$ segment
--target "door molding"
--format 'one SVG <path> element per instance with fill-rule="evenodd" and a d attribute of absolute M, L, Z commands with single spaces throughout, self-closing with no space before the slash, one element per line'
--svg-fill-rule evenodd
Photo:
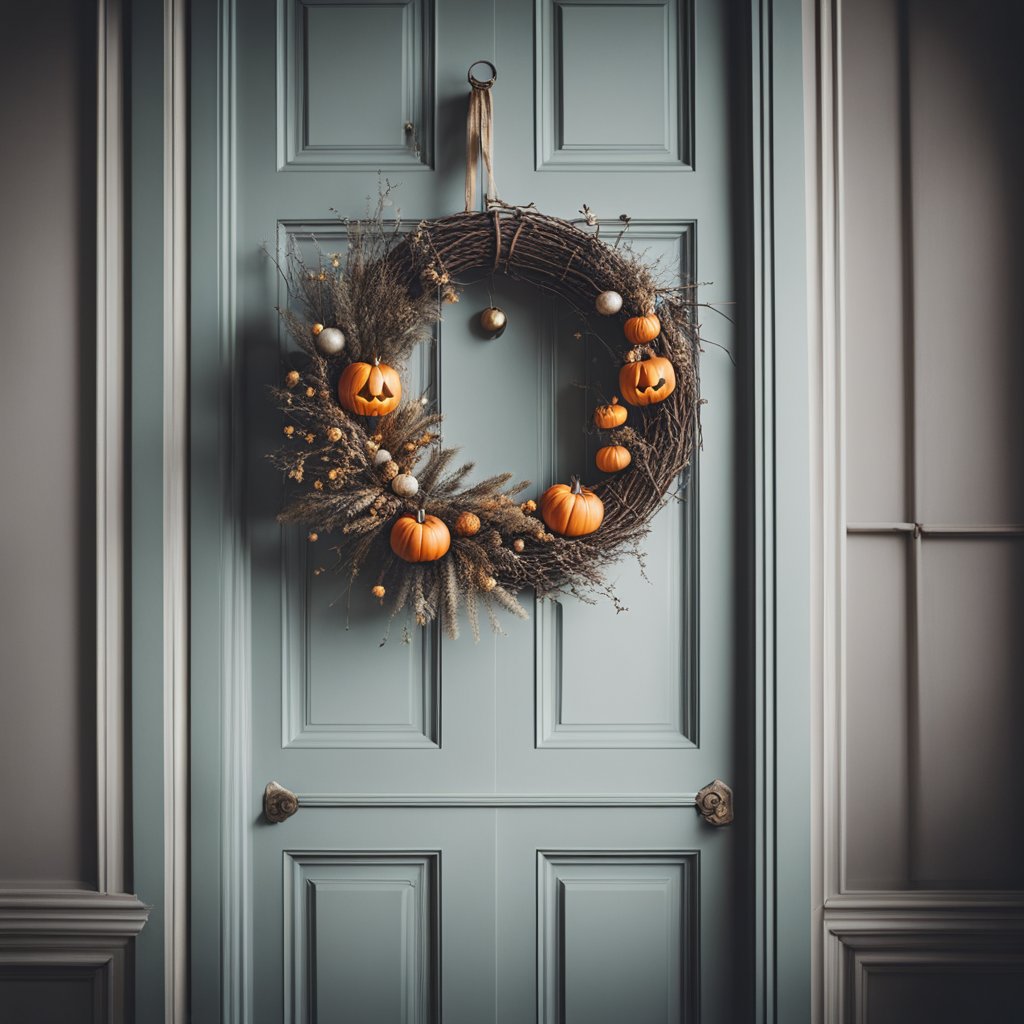
<path fill-rule="evenodd" d="M 802 12 L 800 0 L 739 0 L 746 64 L 748 133 L 739 142 L 750 172 L 738 207 L 752 241 L 743 269 L 747 283 L 743 336 L 753 341 L 746 428 L 753 441 L 753 459 L 746 467 L 755 498 L 749 548 L 751 608 L 753 707 L 743 734 L 754 750 L 748 871 L 755 909 L 750 1020 L 767 1023 L 808 1021 L 810 1013 L 810 689 L 808 371 L 805 277 Z M 205 999 L 192 1018 L 242 1024 L 251 1019 L 251 875 L 246 833 L 259 809 L 249 764 L 248 636 L 250 595 L 241 501 L 242 461 L 229 455 L 211 466 L 206 445 L 196 448 L 192 493 L 191 748 L 205 781 L 216 780 L 191 807 L 193 857 L 219 869 L 193 872 L 190 898 L 192 983 Z M 215 184 L 193 175 L 191 193 L 191 383 L 194 394 L 219 403 L 215 421 L 203 414 L 202 428 L 238 442 L 240 357 L 235 344 L 234 217 L 234 46 L 236 0 L 220 0 L 191 7 L 191 151 L 197 166 L 217 169 Z M 188 795 L 183 780 L 173 776 L 165 798 L 181 809 Z M 183 898 L 184 879 L 169 874 L 168 906 Z M 173 177 L 177 208 L 183 208 L 185 180 Z M 187 470 L 185 449 L 174 449 L 178 475 Z M 775 587 L 778 565 L 787 566 L 787 588 Z M 163 0 L 178 9 L 183 0 Z"/>
<path fill-rule="evenodd" d="M 803 16 L 800 0 L 750 0 L 750 108 L 752 263 L 750 332 L 753 343 L 752 431 L 754 443 L 753 615 L 754 621 L 754 830 L 755 964 L 753 1020 L 767 1024 L 810 1020 L 811 905 L 810 890 L 810 565 L 809 336 L 807 331 L 804 137 Z M 776 585 L 785 566 L 786 587 Z"/>

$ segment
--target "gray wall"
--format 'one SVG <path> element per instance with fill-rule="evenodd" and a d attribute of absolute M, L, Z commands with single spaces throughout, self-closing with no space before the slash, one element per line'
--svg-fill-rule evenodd
<path fill-rule="evenodd" d="M 6 370 L 0 377 L 0 474 L 3 484 L 3 530 L 0 536 L 0 662 L 3 677 L 4 714 L 0 716 L 0 769 L 20 795 L 5 808 L 4 830 L 18 841 L 0 841 L 0 887 L 96 888 L 94 573 L 94 387 L 96 247 L 96 15 L 90 4 L 60 0 L 54 3 L 6 5 L 0 51 L 2 165 L 0 303 Z"/>
<path fill-rule="evenodd" d="M 122 281 L 120 274 L 120 13 L 116 0 L 57 0 L 44 4 L 5 4 L 0 39 L 0 222 L 3 226 L 0 277 L 0 328 L 6 364 L 0 379 L 0 476 L 3 492 L 0 544 L 0 774 L 6 785 L 0 836 L 0 1018 L 7 1024 L 122 1020 L 128 945 L 145 920 L 145 907 L 124 893 L 123 818 L 124 805 L 121 653 L 120 494 L 125 438 L 116 430 L 123 404 L 120 388 Z M 102 522 L 112 524 L 110 542 L 97 547 L 98 508 L 106 500 Z M 102 359 L 110 395 L 97 386 L 96 365 Z"/>
<path fill-rule="evenodd" d="M 845 0 L 818 5 L 819 28 L 833 17 L 834 80 L 826 83 L 822 131 L 834 130 L 835 150 L 827 146 L 823 172 L 838 182 L 835 313 L 833 376 L 826 357 L 824 420 L 836 443 L 823 451 L 826 499 L 835 500 L 835 519 L 826 516 L 826 602 L 837 618 L 825 621 L 824 772 L 825 1012 L 872 1023 L 906 1019 L 1011 1021 L 1024 1016 L 1024 924 L 1011 906 L 1024 888 L 1024 751 L 1016 737 L 1024 708 L 1021 666 L 1024 656 L 1024 488 L 1021 475 L 1021 308 L 1022 150 L 1019 127 L 1024 91 L 1017 50 L 1024 31 L 1022 8 L 994 0 L 966 7 L 951 0 Z M 831 529 L 836 562 L 828 566 Z"/>

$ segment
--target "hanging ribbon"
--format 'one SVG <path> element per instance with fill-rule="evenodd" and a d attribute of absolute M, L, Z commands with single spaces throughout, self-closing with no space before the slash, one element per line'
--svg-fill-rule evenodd
<path fill-rule="evenodd" d="M 467 117 L 467 138 L 465 196 L 465 209 L 468 213 L 474 208 L 477 170 L 481 153 L 486 173 L 485 208 L 493 200 L 497 200 L 497 191 L 493 171 L 493 104 L 490 90 L 497 77 L 496 68 L 488 61 L 478 61 L 469 68 L 468 79 L 471 86 Z M 482 82 L 474 77 L 473 68 L 479 65 L 487 65 L 492 73 L 490 80 Z"/>

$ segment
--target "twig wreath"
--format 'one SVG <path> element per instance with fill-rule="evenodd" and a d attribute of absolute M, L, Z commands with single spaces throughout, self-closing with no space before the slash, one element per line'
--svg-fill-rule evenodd
<path fill-rule="evenodd" d="M 292 302 L 279 313 L 305 358 L 295 362 L 273 394 L 285 418 L 285 446 L 270 456 L 292 484 L 280 521 L 307 526 L 309 542 L 324 542 L 334 554 L 334 565 L 315 567 L 316 574 L 332 570 L 363 579 L 394 617 L 405 610 L 422 626 L 440 616 L 449 636 L 457 637 L 459 608 L 463 607 L 477 639 L 481 604 L 498 630 L 497 608 L 526 617 L 517 595 L 530 587 L 540 596 L 565 591 L 587 599 L 602 591 L 618 604 L 602 570 L 628 552 L 643 560 L 639 545 L 692 455 L 698 429 L 697 329 L 692 290 L 658 287 L 650 267 L 622 240 L 629 220 L 612 245 L 601 240 L 593 214 L 584 206 L 584 225 L 493 201 L 486 212 L 466 212 L 418 223 L 406 232 L 383 221 L 388 185 L 372 218 L 348 224 L 349 244 L 346 255 L 319 253 L 314 266 L 293 246 L 278 264 Z M 621 320 L 624 335 L 618 381 L 621 398 L 595 407 L 593 425 L 608 436 L 596 459 L 602 478 L 583 487 L 577 479 L 552 485 L 536 498 L 521 499 L 530 482 L 513 483 L 511 472 L 469 483 L 473 463 L 456 464 L 457 449 L 443 445 L 438 429 L 442 419 L 426 394 L 407 398 L 401 375 L 416 344 L 430 337 L 444 304 L 457 301 L 460 285 L 476 271 L 502 274 L 556 294 L 586 317 L 592 311 Z"/>

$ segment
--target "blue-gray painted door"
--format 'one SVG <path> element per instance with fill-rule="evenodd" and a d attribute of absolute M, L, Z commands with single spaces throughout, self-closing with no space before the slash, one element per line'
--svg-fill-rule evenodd
<path fill-rule="evenodd" d="M 627 237 L 661 267 L 666 281 L 703 281 L 701 299 L 726 303 L 737 296 L 733 69 L 741 64 L 741 36 L 730 5 L 712 0 L 389 0 L 237 0 L 220 43 L 194 38 L 193 105 L 220 73 L 224 96 L 220 163 L 196 154 L 192 178 L 199 217 L 203 191 L 218 180 L 229 216 L 221 257 L 193 251 L 193 266 L 217 279 L 219 331 L 196 330 L 205 309 L 197 299 L 193 323 L 194 369 L 210 358 L 201 338 L 225 347 L 236 376 L 222 383 L 195 374 L 193 443 L 242 486 L 233 522 L 235 577 L 213 590 L 196 562 L 194 681 L 218 670 L 203 662 L 208 622 L 233 622 L 236 683 L 211 722 L 194 720 L 194 738 L 223 745 L 219 759 L 196 753 L 193 795 L 221 784 L 223 815 L 240 799 L 245 824 L 221 823 L 223 934 L 232 954 L 218 983 L 198 956 L 193 965 L 195 1020 L 221 1020 L 222 1005 L 261 1024 L 320 1021 L 480 1024 L 734 1021 L 742 1014 L 749 949 L 746 727 L 742 519 L 736 485 L 748 466 L 737 422 L 737 369 L 722 347 L 707 346 L 702 365 L 704 443 L 698 467 L 660 514 L 646 543 L 647 571 L 627 560 L 612 572 L 625 613 L 604 602 L 526 600 L 530 621 L 502 618 L 503 634 L 448 641 L 435 629 L 391 627 L 365 589 L 313 571 L 329 538 L 315 544 L 275 522 L 283 485 L 264 458 L 281 433 L 265 388 L 281 375 L 283 339 L 272 307 L 285 299 L 260 245 L 345 247 L 344 231 L 329 209 L 360 217 L 378 191 L 377 170 L 399 185 L 394 205 L 409 222 L 462 209 L 467 66 L 480 57 L 495 61 L 496 173 L 502 198 L 572 219 L 586 202 L 611 235 L 624 212 L 633 219 Z M 576 338 L 574 317 L 540 292 L 487 277 L 467 286 L 409 372 L 408 387 L 441 396 L 445 441 L 460 443 L 482 474 L 506 469 L 535 482 L 530 495 L 574 472 L 595 476 L 588 410 L 611 393 L 614 370 L 600 345 Z M 694 792 L 718 776 L 737 788 L 737 826 L 713 829 L 694 812 Z M 300 795 L 300 811 L 284 824 L 267 825 L 258 814 L 263 787 L 272 778 Z M 509 328 L 499 340 L 481 341 L 474 319 L 492 301 L 509 312 Z M 706 338 L 736 350 L 730 319 L 706 311 Z M 209 430 L 211 407 L 236 400 L 232 433 Z M 213 849 L 212 824 L 197 807 L 195 849 Z M 229 594 L 234 620 L 208 598 Z M 195 487 L 210 480 L 210 466 L 199 460 Z M 224 768 L 217 781 L 202 776 L 212 762 Z"/>

